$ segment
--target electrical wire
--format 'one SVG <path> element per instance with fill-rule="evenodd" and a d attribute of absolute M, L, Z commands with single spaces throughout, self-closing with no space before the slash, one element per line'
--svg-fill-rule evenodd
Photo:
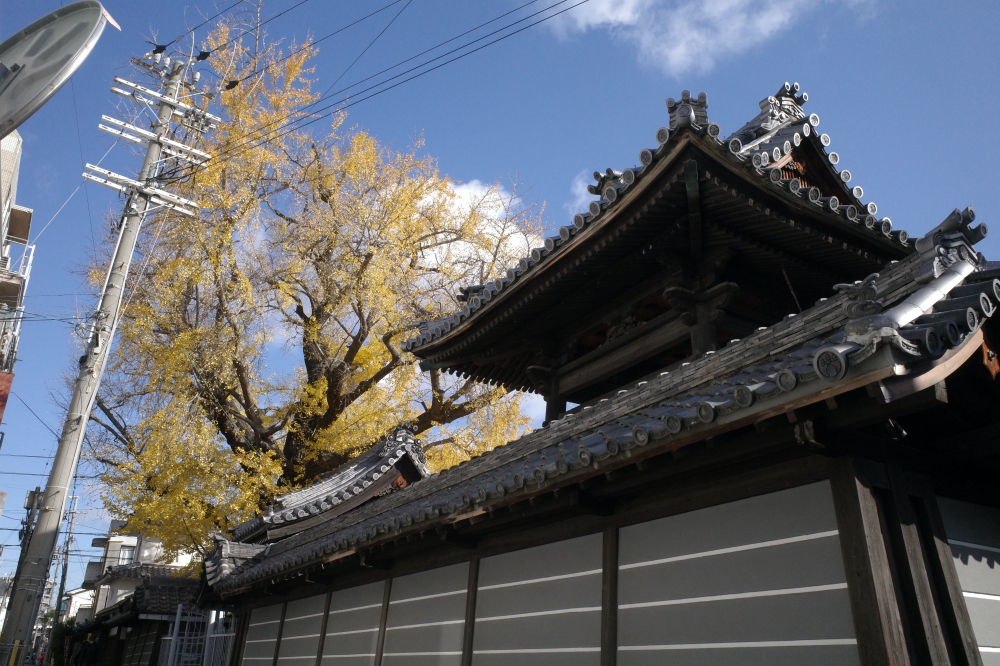
<path fill-rule="evenodd" d="M 436 70 L 551 19 L 590 1 L 582 0 L 572 5 L 435 66 L 405 79 L 365 97 L 349 102 L 350 97 L 346 97 L 321 107 L 317 111 L 333 110 L 307 120 L 298 119 L 287 122 L 272 130 L 263 131 L 268 127 L 286 120 L 294 113 L 302 111 L 292 112 L 266 124 L 241 141 L 214 157 L 215 160 L 225 159 L 240 151 L 259 146 L 264 142 L 282 137 L 293 131 L 312 124 L 341 111 Z M 551 5 L 438 56 L 355 93 L 359 95 L 379 88 L 387 83 L 420 69 L 447 56 L 463 50 L 476 43 L 505 31 L 516 25 L 546 12 L 571 0 L 559 0 Z M 192 174 L 208 167 L 203 166 L 192 169 Z M 259 138 L 252 135 L 264 132 Z M 456 37 L 442 43 L 453 42 Z M 268 136 L 274 132 L 282 132 L 273 136 Z M 384 71 L 394 69 L 398 64 Z M 290 131 L 280 131 L 290 127 Z M 354 86 L 350 86 L 342 90 L 347 90 Z M 402 62 L 407 62 L 417 55 Z M 308 105 L 302 109 L 309 109 Z M 485 25 L 498 19 L 494 19 Z"/>
<path fill-rule="evenodd" d="M 230 147 L 214 159 L 225 158 L 249 146 L 256 140 L 302 121 L 300 119 L 284 122 L 295 113 L 303 113 L 316 105 L 323 96 L 314 101 L 263 125 L 241 141 Z M 506 30 L 533 17 L 543 13 L 570 0 L 560 0 L 549 6 L 510 23 L 500 28 L 407 70 L 387 80 L 364 89 L 355 94 L 361 94 L 433 62 Z M 508 15 L 532 4 L 538 0 L 534 0 L 479 25 L 416 55 L 399 62 L 385 69 L 380 73 L 385 73 L 455 40 L 463 36 L 475 31 Z M 334 94 L 339 94 L 380 74 L 375 74 L 338 91 Z M 319 111 L 330 109 L 344 101 L 340 100 L 320 108 Z M 266 130 L 276 124 L 280 126 L 272 130 Z M 260 137 L 253 136 L 260 133 Z"/>
<path fill-rule="evenodd" d="M 164 49 L 172 45 L 205 25 L 243 2 L 243 0 L 237 0 L 237 1 L 228 6 L 224 9 L 200 23 L 194 27 L 183 33 L 164 45 L 155 45 Z"/>
<path fill-rule="evenodd" d="M 85 169 L 86 162 L 83 151 L 82 141 L 76 95 L 75 94 L 75 85 L 71 76 L 70 80 L 71 88 L 71 98 L 73 103 L 75 123 L 78 140 L 78 147 L 81 161 L 80 165 L 82 169 Z M 87 206 L 88 218 L 91 234 L 92 248 L 95 255 L 97 254 L 96 241 L 90 200 L 89 199 L 89 188 L 85 180 L 82 183 L 85 195 Z"/>
<path fill-rule="evenodd" d="M 337 78 L 325 92 L 319 97 L 321 98 L 329 92 L 353 67 L 378 40 L 399 17 L 413 1 L 407 0 L 406 4 L 399 11 L 390 21 L 371 41 Z"/>
<path fill-rule="evenodd" d="M 81 181 L 69 196 L 45 225 L 36 235 L 34 239 L 27 244 L 31 245 L 37 243 L 38 239 L 45 231 L 62 211 L 76 193 L 83 185 L 85 181 L 81 176 Z M 115 140 L 114 142 L 98 162 L 96 166 L 99 166 L 117 144 L 120 140 Z"/>
<path fill-rule="evenodd" d="M 338 94 L 367 81 L 439 48 L 460 38 L 478 30 L 505 17 L 535 3 L 541 0 L 529 0 L 529 1 L 509 11 L 440 43 L 382 70 L 371 75 L 333 93 Z M 323 93 L 323 97 L 329 92 L 329 89 Z"/>
<path fill-rule="evenodd" d="M 227 82 L 231 87 L 256 77 L 273 67 L 306 50 L 354 26 L 371 18 L 404 0 L 393 0 L 393 1 L 379 9 L 368 14 L 318 39 L 312 41 L 300 48 L 257 70 L 241 78 Z M 235 40 L 231 40 L 216 49 L 218 51 Z"/>
<path fill-rule="evenodd" d="M 58 433 L 47 424 L 17 393 L 11 390 L 11 394 L 20 401 L 39 422 L 55 436 L 58 438 L 59 437 Z"/>

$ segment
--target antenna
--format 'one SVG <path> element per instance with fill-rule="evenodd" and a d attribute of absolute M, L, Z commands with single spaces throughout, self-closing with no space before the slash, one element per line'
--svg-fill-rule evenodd
<path fill-rule="evenodd" d="M 205 163 L 212 159 L 211 155 L 177 140 L 173 123 L 176 117 L 189 134 L 202 134 L 222 119 L 205 112 L 192 103 L 179 101 L 183 78 L 190 64 L 184 58 L 160 59 L 149 53 L 150 62 L 134 61 L 163 81 L 163 90 L 152 90 L 117 77 L 111 91 L 134 99 L 136 103 L 156 113 L 156 121 L 150 131 L 109 116 L 103 116 L 99 129 L 146 148 L 144 160 L 136 177 L 125 176 L 87 163 L 83 177 L 124 194 L 126 198 L 117 243 L 100 298 L 89 329 L 86 350 L 79 362 L 79 371 L 44 494 L 39 492 L 37 524 L 25 540 L 23 560 L 17 574 L 0 643 L 0 648 L 18 653 L 29 639 L 38 609 L 38 601 L 52 559 L 67 498 L 79 457 L 86 428 L 107 361 L 110 345 L 119 323 L 125 286 L 141 226 L 147 215 L 163 208 L 187 216 L 198 216 L 198 203 L 164 190 L 162 184 L 177 162 Z M 19 664 L 18 654 L 11 654 L 7 664 Z"/>

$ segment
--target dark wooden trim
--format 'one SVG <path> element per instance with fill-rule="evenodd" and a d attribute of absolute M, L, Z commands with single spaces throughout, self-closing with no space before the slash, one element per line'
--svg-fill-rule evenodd
<path fill-rule="evenodd" d="M 634 329 L 624 336 L 585 354 L 558 370 L 558 389 L 561 395 L 570 396 L 594 383 L 608 378 L 628 367 L 671 348 L 690 334 L 692 327 L 683 323 L 676 311 L 668 311 L 644 325 Z"/>
<path fill-rule="evenodd" d="M 377 639 L 376 654 L 374 662 L 375 666 L 381 666 L 385 639 L 387 618 L 390 602 L 391 587 L 393 579 L 390 577 L 385 580 L 382 609 L 381 610 L 379 631 Z"/>
<path fill-rule="evenodd" d="M 602 603 L 601 630 L 601 666 L 616 666 L 617 650 L 617 617 L 618 605 L 617 601 L 618 585 L 618 559 L 619 531 L 617 527 L 610 527 L 604 531 L 603 544 Z"/>
<path fill-rule="evenodd" d="M 238 623 L 234 633 L 234 647 L 231 654 L 229 666 L 237 666 L 241 663 L 245 648 L 250 619 L 250 615 L 252 611 L 249 606 L 242 606 L 238 614 Z M 162 635 L 162 631 L 157 640 L 157 651 Z"/>
<path fill-rule="evenodd" d="M 467 593 L 467 605 L 465 615 L 461 666 L 471 666 L 472 662 L 477 596 L 480 557 L 474 557 L 469 563 L 469 569 Z"/>
<path fill-rule="evenodd" d="M 287 602 L 283 602 L 281 605 L 281 613 L 278 630 L 275 641 L 274 655 L 272 661 L 272 666 L 277 666 L 278 657 L 282 637 L 285 618 L 287 610 Z"/>
<path fill-rule="evenodd" d="M 932 575 L 936 582 L 945 625 L 953 639 L 952 643 L 960 666 L 983 666 L 982 657 L 978 647 L 954 563 L 952 551 L 947 538 L 935 494 L 922 494 L 919 499 L 918 512 L 925 523 L 928 555 Z"/>
<path fill-rule="evenodd" d="M 700 201 L 699 170 L 697 160 L 686 160 L 683 165 L 688 207 L 688 217 L 690 237 L 690 251 L 696 257 L 700 256 L 703 248 L 703 236 Z"/>
<path fill-rule="evenodd" d="M 891 464 L 887 466 L 891 500 L 888 504 L 888 530 L 897 554 L 902 599 L 908 604 L 911 629 L 915 634 L 913 642 L 921 657 L 933 666 L 946 666 L 950 664 L 949 652 L 925 562 L 924 550 L 917 522 L 917 515 L 907 489 L 902 471 L 896 466 Z"/>
<path fill-rule="evenodd" d="M 564 396 L 559 395 L 545 396 L 546 409 L 545 414 L 545 424 L 546 424 L 561 417 L 565 413 L 567 402 Z"/>
<path fill-rule="evenodd" d="M 325 644 L 325 638 L 326 634 L 330 608 L 332 597 L 332 592 L 327 592 L 324 607 L 324 614 L 321 622 L 320 633 L 318 644 L 317 657 L 316 666 L 321 666 L 322 656 Z"/>
<path fill-rule="evenodd" d="M 890 569 L 878 515 L 878 508 L 872 486 L 856 469 L 852 455 L 831 460 L 831 483 L 840 539 L 861 664 L 868 666 L 909 666 L 909 659 Z"/>

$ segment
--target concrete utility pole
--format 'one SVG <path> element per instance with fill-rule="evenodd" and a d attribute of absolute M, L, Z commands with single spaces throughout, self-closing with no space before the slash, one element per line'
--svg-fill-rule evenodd
<path fill-rule="evenodd" d="M 55 628 L 60 622 L 62 618 L 61 600 L 65 592 L 66 578 L 67 580 L 71 545 L 73 541 L 73 533 L 77 511 L 78 497 L 73 496 L 74 503 L 73 508 L 69 513 L 69 525 L 64 545 L 61 578 L 56 599 L 54 608 L 55 612 L 52 628 L 49 633 L 48 640 L 48 647 L 46 659 L 46 663 L 52 663 L 53 657 L 52 658 L 53 651 L 57 646 L 52 646 L 52 639 Z"/>
<path fill-rule="evenodd" d="M 159 189 L 156 178 L 162 165 L 161 155 L 201 163 L 211 156 L 170 139 L 172 116 L 184 116 L 186 126 L 193 121 L 207 127 L 206 118 L 217 119 L 177 100 L 188 62 L 163 58 L 163 68 L 142 64 L 164 77 L 164 92 L 160 94 L 115 77 L 128 91 L 113 87 L 113 92 L 134 98 L 144 105 L 159 105 L 157 120 L 150 131 L 107 117 L 103 118 L 122 129 L 99 126 L 102 130 L 134 143 L 146 143 L 147 150 L 137 179 L 132 179 L 89 165 L 88 169 L 101 175 L 83 174 L 88 178 L 124 193 L 128 196 L 116 248 L 90 332 L 85 354 L 79 359 L 80 369 L 46 488 L 40 500 L 36 525 L 23 545 L 23 562 L 12 584 L 11 601 L 0 639 L 0 647 L 10 652 L 5 666 L 17 666 L 23 659 L 24 648 L 30 637 L 53 554 L 88 422 L 107 360 L 107 356 L 120 314 L 127 276 L 142 223 L 151 205 L 194 216 L 197 204 Z M 161 56 L 149 54 L 156 64 L 160 64 Z"/>

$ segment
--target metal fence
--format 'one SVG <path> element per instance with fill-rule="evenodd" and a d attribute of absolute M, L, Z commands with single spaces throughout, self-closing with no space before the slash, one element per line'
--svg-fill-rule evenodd
<path fill-rule="evenodd" d="M 157 666 L 228 666 L 235 634 L 235 615 L 228 613 L 208 610 L 199 616 L 192 613 L 183 616 L 177 628 L 173 620 L 162 638 L 158 657 Z M 176 640 L 176 647 L 172 646 Z M 0 666 L 7 666 L 1 662 Z"/>
<path fill-rule="evenodd" d="M 236 623 L 234 614 L 224 612 L 210 611 L 206 633 L 204 654 L 202 666 L 228 666 L 232 652 L 235 634 Z"/>

